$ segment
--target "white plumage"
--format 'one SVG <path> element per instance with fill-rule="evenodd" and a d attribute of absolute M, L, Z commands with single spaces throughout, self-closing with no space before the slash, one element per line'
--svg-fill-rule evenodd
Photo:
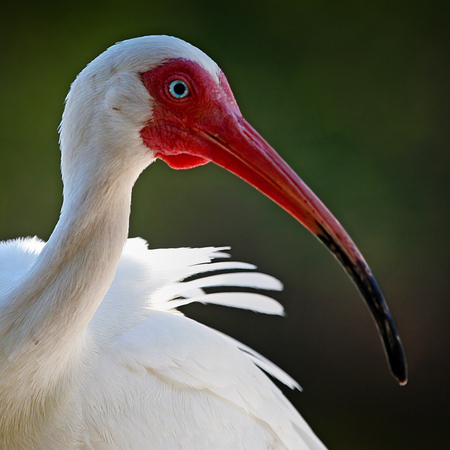
<path fill-rule="evenodd" d="M 239 286 L 277 290 L 281 289 L 281 284 L 274 277 L 249 271 L 256 268 L 249 264 L 228 261 L 212 262 L 215 258 L 228 258 L 223 248 L 177 249 L 148 250 L 147 245 L 141 238 L 127 239 L 112 284 L 85 331 L 83 350 L 90 368 L 68 404 L 80 414 L 77 433 L 78 444 L 71 442 L 70 435 L 56 437 L 55 441 L 48 441 L 49 436 L 40 436 L 38 441 L 23 439 L 22 448 L 38 448 L 203 449 L 324 448 L 304 421 L 279 390 L 255 365 L 260 366 L 273 376 L 292 388 L 299 387 L 295 381 L 275 365 L 246 346 L 225 335 L 187 318 L 173 308 L 194 301 L 246 308 L 265 313 L 282 314 L 283 310 L 279 302 L 259 294 L 246 293 L 234 294 L 230 292 L 219 294 L 205 294 L 202 287 Z M 3 290 L 17 283 L 36 260 L 45 243 L 35 238 L 0 243 L 0 284 Z M 220 275 L 208 275 L 183 283 L 185 278 L 220 270 L 227 270 Z M 17 424 L 18 429 L 33 430 L 31 424 Z"/>

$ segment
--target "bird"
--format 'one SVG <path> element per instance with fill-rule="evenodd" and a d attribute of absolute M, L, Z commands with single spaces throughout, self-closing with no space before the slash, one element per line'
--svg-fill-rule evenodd
<path fill-rule="evenodd" d="M 259 353 L 236 340 L 185 316 L 178 308 L 193 302 L 217 304 L 271 314 L 283 314 L 282 305 L 259 290 L 280 291 L 281 283 L 273 277 L 255 271 L 253 264 L 229 261 L 228 247 L 150 249 L 142 238 L 128 238 L 132 188 L 140 173 L 158 159 L 174 169 L 190 169 L 212 162 L 242 178 L 285 209 L 325 244 L 355 283 L 369 307 L 383 341 L 392 372 L 401 385 L 407 382 L 406 360 L 400 338 L 389 309 L 365 260 L 342 226 L 302 180 L 242 116 L 223 71 L 205 53 L 185 41 L 172 36 L 146 36 L 115 43 L 85 67 L 75 79 L 67 96 L 60 128 L 61 170 L 63 182 L 63 202 L 58 222 L 46 243 L 34 236 L 0 242 L 0 447 L 6 449 L 216 449 L 325 449 L 324 445 L 268 375 L 293 388 L 300 388 L 294 379 Z M 232 288 L 207 290 L 224 286 Z"/>

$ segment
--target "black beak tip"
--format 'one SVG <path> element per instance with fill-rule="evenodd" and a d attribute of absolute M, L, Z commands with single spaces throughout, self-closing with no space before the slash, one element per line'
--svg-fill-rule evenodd
<path fill-rule="evenodd" d="M 402 344 L 398 335 L 398 334 L 394 337 L 394 341 L 392 346 L 386 346 L 390 366 L 392 374 L 397 380 L 400 386 L 405 386 L 408 381 L 408 376 L 407 365 L 405 356 Z M 395 327 L 393 330 L 396 332 Z M 392 330 L 392 328 L 389 329 Z"/>
<path fill-rule="evenodd" d="M 353 259 L 350 256 L 334 239 L 324 228 L 321 224 L 317 223 L 317 227 L 322 231 L 316 235 L 328 248 L 340 262 L 357 287 L 365 301 L 371 313 L 379 331 L 389 363 L 390 369 L 393 375 L 401 386 L 406 385 L 408 379 L 406 359 L 401 341 L 391 314 L 387 304 L 381 291 L 366 262 L 361 257 Z"/>
<path fill-rule="evenodd" d="M 390 369 L 393 375 L 401 386 L 406 385 L 408 380 L 407 367 L 406 359 L 402 343 L 396 326 L 383 295 L 376 282 L 370 272 L 365 271 L 366 277 L 360 277 L 357 284 L 372 314 L 380 334 L 389 363 Z"/>

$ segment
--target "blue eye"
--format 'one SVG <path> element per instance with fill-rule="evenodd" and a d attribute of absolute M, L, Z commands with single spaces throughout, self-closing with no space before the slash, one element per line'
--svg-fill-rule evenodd
<path fill-rule="evenodd" d="M 171 81 L 169 85 L 169 92 L 172 97 L 176 99 L 180 99 L 184 98 L 189 95 L 189 89 L 187 85 L 184 81 L 177 79 L 172 81 Z"/>

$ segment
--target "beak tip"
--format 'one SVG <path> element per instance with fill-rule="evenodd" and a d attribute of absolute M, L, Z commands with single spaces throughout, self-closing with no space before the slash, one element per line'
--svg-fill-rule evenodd
<path fill-rule="evenodd" d="M 408 381 L 408 378 L 407 373 L 404 372 L 400 375 L 395 375 L 396 379 L 397 379 L 398 383 L 400 386 L 404 386 L 407 385 Z"/>
<path fill-rule="evenodd" d="M 401 366 L 403 367 L 398 368 L 399 370 L 395 372 L 393 370 L 393 374 L 397 381 L 400 386 L 405 386 L 408 382 L 408 376 L 406 366 Z"/>
<path fill-rule="evenodd" d="M 403 347 L 399 338 L 397 336 L 397 344 L 393 350 L 393 358 L 388 358 L 390 359 L 391 369 L 393 375 L 397 380 L 400 386 L 405 386 L 408 381 L 408 375 L 406 359 L 404 354 Z"/>

